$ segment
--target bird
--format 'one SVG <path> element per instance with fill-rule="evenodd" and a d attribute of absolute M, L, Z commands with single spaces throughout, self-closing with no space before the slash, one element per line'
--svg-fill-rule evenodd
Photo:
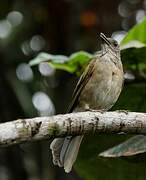
<path fill-rule="evenodd" d="M 123 85 L 123 66 L 121 60 L 120 51 L 120 47 L 117 41 L 112 38 L 108 38 L 102 33 L 100 33 L 100 38 L 102 42 L 101 45 L 101 50 L 96 53 L 91 59 L 88 64 L 81 76 L 75 88 L 73 93 L 72 100 L 68 109 L 67 113 L 90 111 L 94 110 L 97 111 L 106 111 L 110 109 L 114 105 L 118 98 L 121 92 Z M 81 143 L 83 138 L 83 134 L 78 136 L 69 136 L 61 138 L 56 138 L 50 143 L 50 148 L 52 152 L 53 160 L 54 165 L 58 165 L 60 167 L 64 167 L 65 172 L 68 173 L 72 170 L 73 164 L 75 163 Z"/>

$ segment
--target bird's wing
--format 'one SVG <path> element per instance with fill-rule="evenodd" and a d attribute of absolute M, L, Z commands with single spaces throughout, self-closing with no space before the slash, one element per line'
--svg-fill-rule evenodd
<path fill-rule="evenodd" d="M 94 71 L 94 66 L 96 59 L 92 59 L 89 63 L 85 70 L 81 76 L 74 90 L 72 98 L 72 101 L 67 111 L 69 113 L 73 111 L 73 110 L 76 106 L 76 104 L 81 93 L 83 89 L 89 80 L 92 75 Z"/>

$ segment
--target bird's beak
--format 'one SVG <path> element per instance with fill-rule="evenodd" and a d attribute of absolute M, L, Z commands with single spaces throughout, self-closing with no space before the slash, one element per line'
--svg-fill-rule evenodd
<path fill-rule="evenodd" d="M 100 33 L 100 37 L 107 45 L 111 46 L 111 44 L 106 36 L 102 33 Z"/>

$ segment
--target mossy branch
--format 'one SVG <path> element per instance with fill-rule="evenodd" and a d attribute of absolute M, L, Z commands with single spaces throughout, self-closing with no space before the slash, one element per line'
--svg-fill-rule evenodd
<path fill-rule="evenodd" d="M 20 119 L 13 121 L 0 124 L 0 146 L 7 146 L 24 142 L 47 139 L 51 139 L 57 137 L 63 137 L 69 135 L 77 135 L 91 133 L 110 133 L 114 134 L 122 132 L 133 134 L 146 134 L 146 113 L 131 112 L 117 111 L 111 112 L 85 112 L 66 114 L 62 115 L 58 115 L 47 117 L 40 117 L 29 119 Z"/>

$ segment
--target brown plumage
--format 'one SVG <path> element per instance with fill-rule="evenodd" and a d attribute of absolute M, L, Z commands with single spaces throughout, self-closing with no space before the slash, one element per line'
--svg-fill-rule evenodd
<path fill-rule="evenodd" d="M 69 107 L 68 113 L 71 112 L 79 112 L 92 109 L 97 110 L 107 110 L 111 108 L 117 100 L 120 94 L 122 88 L 123 80 L 123 69 L 120 56 L 120 50 L 118 45 L 116 41 L 110 38 L 106 38 L 101 32 L 100 36 L 103 41 L 102 48 L 101 52 L 98 52 L 90 62 L 81 76 L 77 84 L 73 94 L 73 99 Z M 71 171 L 73 165 L 76 159 L 83 136 L 79 136 L 71 137 L 72 136 L 64 138 L 58 138 L 54 139 L 50 146 L 52 151 L 53 159 L 54 164 L 64 168 L 67 173 Z"/>

